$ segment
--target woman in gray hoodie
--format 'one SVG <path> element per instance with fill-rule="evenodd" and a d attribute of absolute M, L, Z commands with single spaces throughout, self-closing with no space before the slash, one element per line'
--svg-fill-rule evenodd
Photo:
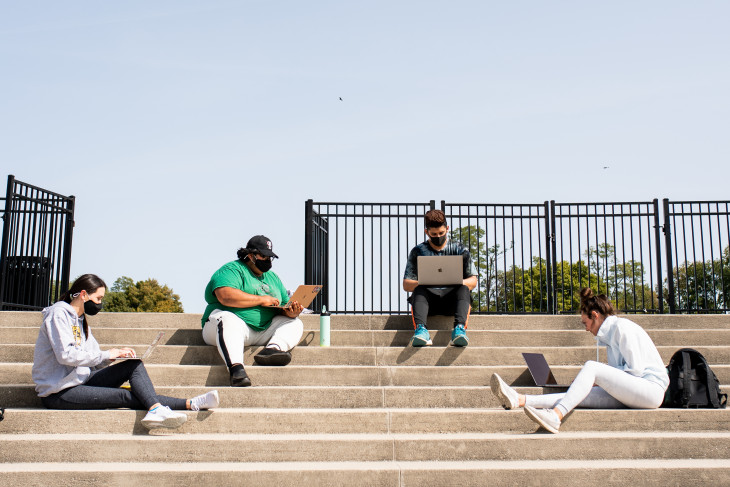
<path fill-rule="evenodd" d="M 102 309 L 102 300 L 106 291 L 106 284 L 96 275 L 86 274 L 79 277 L 68 291 L 61 296 L 61 300 L 43 310 L 43 320 L 35 346 L 32 375 L 39 395 L 44 406 L 51 409 L 95 409 L 118 408 L 147 409 L 148 413 L 142 420 L 142 424 L 149 428 L 161 427 L 177 428 L 187 420 L 186 414 L 174 411 L 189 409 L 194 411 L 216 407 L 219 403 L 218 394 L 215 390 L 188 400 L 157 395 L 142 360 L 127 360 L 111 365 L 116 359 L 136 357 L 132 348 L 118 348 L 102 351 L 90 330 L 87 317 L 97 314 Z M 128 380 L 130 385 L 129 389 L 119 387 Z"/>

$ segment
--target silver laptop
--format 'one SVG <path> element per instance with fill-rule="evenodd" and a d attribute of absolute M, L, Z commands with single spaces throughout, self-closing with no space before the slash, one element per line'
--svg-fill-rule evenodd
<path fill-rule="evenodd" d="M 418 256 L 417 260 L 418 270 L 418 285 L 424 285 L 438 286 L 459 285 L 463 284 L 463 267 L 464 257 L 461 255 L 449 256 Z"/>
<path fill-rule="evenodd" d="M 117 359 L 113 362 L 119 362 L 127 360 L 139 360 L 143 361 L 148 358 L 164 336 L 165 332 L 159 332 L 156 337 L 147 349 L 142 356 L 130 357 L 126 357 Z"/>

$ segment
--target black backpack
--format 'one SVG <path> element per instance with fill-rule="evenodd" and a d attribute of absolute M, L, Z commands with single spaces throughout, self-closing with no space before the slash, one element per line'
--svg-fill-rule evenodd
<path fill-rule="evenodd" d="M 701 353 L 693 349 L 685 348 L 677 351 L 672 357 L 667 368 L 670 381 L 665 397 L 663 407 L 678 408 L 725 408 L 727 403 L 727 394 L 721 393 L 718 379 Z"/>

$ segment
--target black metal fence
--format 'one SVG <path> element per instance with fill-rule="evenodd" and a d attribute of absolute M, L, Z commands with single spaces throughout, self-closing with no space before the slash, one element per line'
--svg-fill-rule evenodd
<path fill-rule="evenodd" d="M 478 284 L 473 293 L 474 302 L 472 306 L 474 312 L 509 313 L 552 313 L 554 302 L 550 297 L 552 293 L 551 270 L 551 261 L 548 257 L 550 241 L 548 204 L 483 204 L 447 203 L 442 200 L 441 205 L 451 229 L 451 237 L 468 247 L 478 274 Z M 423 234 L 422 218 L 419 222 Z"/>
<path fill-rule="evenodd" d="M 647 202 L 569 203 L 545 202 L 541 204 L 474 204 L 441 202 L 440 207 L 446 215 L 452 238 L 459 240 L 469 248 L 479 275 L 477 288 L 473 292 L 475 313 L 576 313 L 579 303 L 578 290 L 586 286 L 607 294 L 621 311 L 631 313 L 698 312 L 730 312 L 730 202 L 664 202 L 664 225 L 660 225 L 660 207 L 657 199 Z M 434 199 L 427 203 L 318 203 L 308 199 L 306 203 L 305 283 L 324 284 L 326 293 L 314 307 L 317 312 L 323 304 L 334 313 L 372 313 L 401 314 L 409 312 L 407 296 L 401 285 L 406 258 L 412 247 L 424 240 L 423 213 L 436 207 Z M 661 268 L 664 261 L 667 266 L 666 276 Z"/>
<path fill-rule="evenodd" d="M 422 221 L 424 213 L 435 206 L 435 202 L 423 203 L 341 203 L 331 202 L 317 203 L 310 200 L 306 201 L 305 284 L 320 284 L 324 286 L 322 298 L 313 304 L 313 310 L 319 312 L 323 303 L 330 311 L 338 313 L 375 313 L 398 314 L 408 312 L 407 297 L 401 287 L 401 281 L 409 249 L 422 241 L 424 235 Z"/>
<path fill-rule="evenodd" d="M 673 202 L 663 199 L 666 258 L 668 271 L 667 288 L 667 299 L 670 313 L 713 313 L 730 311 L 730 201 L 681 201 Z"/>
<path fill-rule="evenodd" d="M 661 260 L 661 245 L 658 200 L 648 202 L 588 203 L 551 203 L 552 232 L 554 236 L 552 252 L 555 311 L 574 313 L 579 304 L 578 293 L 581 287 L 590 287 L 609 296 L 616 307 L 628 313 L 645 312 L 664 312 Z"/>
<path fill-rule="evenodd" d="M 58 300 L 60 292 L 68 287 L 69 279 L 75 198 L 54 193 L 19 181 L 10 175 L 7 182 L 7 191 L 4 200 L 2 242 L 0 248 L 0 310 L 39 310 Z"/>

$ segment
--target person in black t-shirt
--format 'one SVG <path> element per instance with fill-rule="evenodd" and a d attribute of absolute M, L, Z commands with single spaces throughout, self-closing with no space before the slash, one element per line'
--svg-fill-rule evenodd
<path fill-rule="evenodd" d="M 455 319 L 450 345 L 462 347 L 469 345 L 466 333 L 468 318 L 471 307 L 471 291 L 477 286 L 477 275 L 469 251 L 462 243 L 447 239 L 449 229 L 443 212 L 439 210 L 430 210 L 425 215 L 425 232 L 428 240 L 416 246 L 410 251 L 403 279 L 403 290 L 413 293 L 409 298 L 412 308 L 412 314 L 415 333 L 411 341 L 411 346 L 418 347 L 433 345 L 427 327 L 427 316 L 436 315 L 453 315 Z M 419 256 L 439 256 L 441 255 L 462 255 L 464 259 L 463 274 L 463 284 L 454 286 L 424 286 L 418 284 L 418 270 L 417 261 Z"/>

